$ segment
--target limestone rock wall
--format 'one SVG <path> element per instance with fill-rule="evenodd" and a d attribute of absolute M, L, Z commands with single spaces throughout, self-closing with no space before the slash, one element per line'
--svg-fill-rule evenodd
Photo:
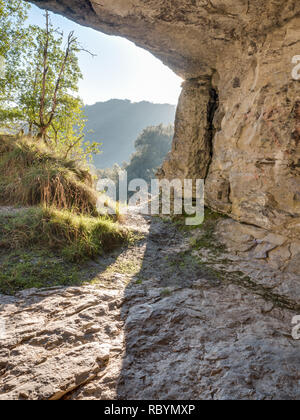
<path fill-rule="evenodd" d="M 212 207 L 226 211 L 236 219 L 265 228 L 283 232 L 290 236 L 300 236 L 300 135 L 299 127 L 300 117 L 300 82 L 293 79 L 291 73 L 293 67 L 291 60 L 300 50 L 300 19 L 296 19 L 281 28 L 271 32 L 261 45 L 253 45 L 247 50 L 238 53 L 233 47 L 230 60 L 219 59 L 217 66 L 220 78 L 218 85 L 220 108 L 218 112 L 222 114 L 222 121 L 213 141 L 213 157 L 206 183 L 207 201 Z"/>
<path fill-rule="evenodd" d="M 178 107 L 173 150 L 164 165 L 161 173 L 168 178 L 206 178 L 206 203 L 217 210 L 228 214 L 237 220 L 293 237 L 300 236 L 300 82 L 292 79 L 292 57 L 300 54 L 300 2 L 296 0 L 165 0 L 54 0 L 34 0 L 36 4 L 60 13 L 80 23 L 110 34 L 124 36 L 150 51 L 186 80 Z"/>
<path fill-rule="evenodd" d="M 173 142 L 172 150 L 167 158 L 159 175 L 161 177 L 188 179 L 206 178 L 212 158 L 213 120 L 214 111 L 216 106 L 216 94 L 211 85 L 211 81 L 206 79 L 191 79 L 184 83 L 177 110 L 175 125 L 175 134 Z"/>

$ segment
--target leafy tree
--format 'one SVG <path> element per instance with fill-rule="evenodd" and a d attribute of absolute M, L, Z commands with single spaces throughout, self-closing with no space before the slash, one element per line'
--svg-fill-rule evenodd
<path fill-rule="evenodd" d="M 64 33 L 53 27 L 49 13 L 45 12 L 45 28 L 34 25 L 29 26 L 25 32 L 25 41 L 22 47 L 22 52 L 19 56 L 19 65 L 15 67 L 16 78 L 11 103 L 15 104 L 13 108 L 6 103 L 2 115 L 6 121 L 10 121 L 15 128 L 17 124 L 23 127 L 31 136 L 39 138 L 66 157 L 90 159 L 93 154 L 99 153 L 99 143 L 95 142 L 91 144 L 85 140 L 84 130 L 86 119 L 83 113 L 83 104 L 78 95 L 78 84 L 82 76 L 78 61 L 78 53 L 83 49 L 72 31 L 65 39 Z M 12 46 L 7 53 L 8 57 L 14 55 Z"/>
<path fill-rule="evenodd" d="M 20 88 L 18 102 L 23 113 L 30 125 L 30 131 L 34 128 L 37 132 L 37 136 L 46 140 L 48 131 L 55 120 L 61 113 L 65 113 L 65 107 L 76 107 L 78 99 L 75 96 L 78 90 L 78 82 L 82 77 L 78 62 L 77 54 L 80 50 L 77 39 L 72 32 L 68 35 L 66 49 L 62 48 L 64 38 L 64 34 L 55 29 L 51 23 L 48 11 L 45 15 L 46 21 L 45 28 L 43 29 L 37 26 L 30 26 L 30 45 L 29 50 L 25 52 L 29 58 L 26 62 L 22 74 L 22 81 Z"/>
<path fill-rule="evenodd" d="M 171 149 L 171 147 L 174 130 L 173 125 L 166 126 L 161 125 L 157 126 L 152 126 L 145 128 L 138 138 L 135 143 L 136 152 L 132 155 L 129 163 L 124 163 L 121 168 L 117 163 L 112 168 L 99 170 L 97 172 L 99 178 L 107 178 L 113 180 L 117 186 L 117 199 L 118 197 L 118 188 L 119 174 L 121 170 L 127 170 L 128 183 L 134 179 L 143 179 L 150 185 L 152 179 L 155 179 L 157 170 L 162 164 L 167 154 Z"/>
<path fill-rule="evenodd" d="M 130 163 L 123 168 L 127 170 L 129 181 L 136 178 L 140 178 L 146 180 L 149 184 L 155 176 L 157 170 L 162 164 L 167 154 L 171 148 L 173 133 L 173 126 L 166 126 L 161 125 L 154 127 L 149 127 L 144 130 L 138 138 L 135 143 L 136 152 L 131 157 Z"/>
<path fill-rule="evenodd" d="M 87 121 L 83 111 L 83 103 L 79 100 L 72 101 L 71 96 L 69 99 L 69 106 L 63 106 L 49 128 L 48 133 L 48 138 L 51 143 L 51 146 L 61 154 L 65 158 L 88 160 L 92 161 L 93 156 L 99 153 L 100 143 L 98 142 L 90 142 L 85 139 L 85 128 Z"/>
<path fill-rule="evenodd" d="M 27 30 L 24 25 L 30 5 L 20 0 L 0 0 L 0 52 L 1 62 L 3 67 L 1 72 L 0 85 L 0 123 L 9 120 L 13 120 L 20 117 L 20 113 L 15 104 L 15 96 L 18 90 L 20 81 L 19 72 L 22 57 L 27 46 L 28 36 Z"/>

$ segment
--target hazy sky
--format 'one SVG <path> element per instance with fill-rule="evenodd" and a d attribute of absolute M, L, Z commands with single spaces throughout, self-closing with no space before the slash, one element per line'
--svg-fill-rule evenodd
<path fill-rule="evenodd" d="M 129 99 L 135 102 L 145 100 L 157 103 L 165 103 L 176 104 L 180 93 L 180 86 L 183 81 L 150 53 L 136 46 L 131 42 L 122 38 L 109 36 L 88 28 L 79 25 L 58 15 L 51 14 L 52 23 L 66 32 L 74 30 L 82 45 L 97 56 L 93 58 L 88 53 L 80 53 L 80 65 L 84 78 L 80 83 L 80 95 L 86 104 L 92 104 L 98 101 L 104 101 L 114 98 Z M 34 24 L 44 23 L 44 11 L 32 5 L 29 15 L 29 23 Z"/>

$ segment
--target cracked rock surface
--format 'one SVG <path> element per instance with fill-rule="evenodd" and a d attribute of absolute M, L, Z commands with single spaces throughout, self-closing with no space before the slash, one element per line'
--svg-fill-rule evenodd
<path fill-rule="evenodd" d="M 0 399 L 71 399 L 75 400 L 118 399 L 300 399 L 300 342 L 292 338 L 292 318 L 300 313 L 299 298 L 299 277 L 290 278 L 296 290 L 293 296 L 284 290 L 275 289 L 280 279 L 263 277 L 268 267 L 247 267 L 248 259 L 231 250 L 215 256 L 210 249 L 191 250 L 191 239 L 201 236 L 201 230 L 186 234 L 178 231 L 172 223 L 156 218 L 150 219 L 134 215 L 128 222 L 131 227 L 139 230 L 145 237 L 131 247 L 98 262 L 99 270 L 96 284 L 76 287 L 24 291 L 14 297 L 0 296 L 1 318 L 5 320 L 6 336 L 0 342 Z M 244 231 L 243 251 L 247 252 L 254 237 Z M 273 237 L 263 241 L 281 243 L 280 239 Z M 220 232 L 228 221 L 219 221 Z"/>

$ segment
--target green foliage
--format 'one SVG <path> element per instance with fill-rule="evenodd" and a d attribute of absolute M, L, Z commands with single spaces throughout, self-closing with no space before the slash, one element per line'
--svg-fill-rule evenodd
<path fill-rule="evenodd" d="M 99 143 L 86 141 L 85 119 L 82 100 L 78 97 L 78 84 L 82 76 L 78 63 L 78 53 L 82 48 L 73 33 L 66 36 L 52 26 L 48 12 L 45 16 L 46 24 L 44 28 L 24 25 L 29 5 L 21 0 L 0 0 L 0 56 L 5 58 L 5 71 L 0 74 L 0 179 L 0 205 L 38 206 L 0 213 L 0 293 L 13 293 L 24 288 L 82 284 L 87 274 L 79 263 L 96 257 L 132 239 L 131 234 L 117 223 L 115 218 L 98 217 L 96 205 L 99 196 L 94 188 L 94 180 L 86 164 L 88 159 L 99 152 Z"/>
<path fill-rule="evenodd" d="M 24 48 L 27 44 L 27 31 L 24 27 L 24 22 L 27 17 L 27 13 L 30 6 L 21 0 L 0 0 L 0 56 L 5 59 L 4 77 L 0 79 L 0 122 L 8 117 L 12 119 L 18 114 L 18 110 L 13 106 L 13 102 L 20 83 L 19 72 L 20 66 L 24 52 Z"/>
<path fill-rule="evenodd" d="M 210 257 L 215 258 L 222 254 L 225 250 L 225 246 L 219 242 L 215 234 L 216 227 L 218 222 L 222 219 L 226 218 L 227 216 L 216 212 L 206 207 L 205 206 L 204 221 L 201 225 L 191 226 L 185 226 L 185 215 L 181 216 L 173 216 L 172 221 L 177 225 L 180 230 L 187 231 L 196 231 L 199 233 L 195 236 L 191 237 L 190 241 L 190 245 L 194 250 L 198 250 L 205 249 L 209 250 Z"/>
<path fill-rule="evenodd" d="M 164 288 L 161 292 L 161 297 L 164 298 L 171 296 L 171 292 L 170 289 L 166 288 L 165 290 Z"/>
<path fill-rule="evenodd" d="M 48 142 L 49 146 L 66 159 L 80 160 L 84 162 L 93 162 L 93 156 L 94 156 L 102 152 L 100 152 L 101 143 L 97 142 L 91 142 L 85 139 L 85 135 L 84 133 L 87 120 L 83 111 L 83 105 L 80 100 L 68 97 L 69 106 L 62 107 L 59 113 L 52 123 L 48 132 Z"/>
<path fill-rule="evenodd" d="M 168 126 L 158 125 L 160 126 L 146 128 L 139 136 L 135 143 L 136 152 L 132 155 L 129 163 L 125 163 L 121 168 L 117 163 L 111 169 L 99 170 L 97 171 L 99 178 L 107 178 L 113 180 L 118 185 L 119 175 L 120 171 L 127 170 L 128 182 L 134 179 L 143 179 L 150 185 L 152 179 L 156 177 L 157 170 L 162 164 L 167 154 L 170 150 L 173 136 L 173 126 Z"/>
<path fill-rule="evenodd" d="M 156 127 L 149 127 L 144 130 L 135 142 L 135 146 L 136 152 L 131 157 L 129 164 L 125 165 L 124 169 L 127 170 L 129 181 L 133 179 L 140 178 L 146 180 L 149 184 L 155 176 L 157 169 L 161 166 L 166 155 L 170 151 L 173 135 L 173 126 L 164 127 L 162 124 Z"/>
<path fill-rule="evenodd" d="M 0 0 L 3 7 L 0 7 L 0 33 L 9 33 L 0 43 L 0 51 L 5 52 L 6 64 L 6 71 L 5 78 L 1 80 L 0 105 L 0 123 L 2 127 L 2 131 L 17 132 L 21 131 L 26 132 L 31 136 L 42 138 L 48 146 L 60 153 L 66 158 L 85 160 L 100 152 L 98 142 L 89 143 L 85 138 L 85 130 L 86 119 L 83 112 L 83 104 L 78 95 L 78 84 L 82 76 L 78 62 L 78 54 L 82 49 L 77 39 L 72 31 L 67 37 L 52 25 L 49 13 L 45 14 L 45 28 L 33 25 L 24 28 L 24 23 L 28 6 L 22 1 L 4 2 Z"/>

